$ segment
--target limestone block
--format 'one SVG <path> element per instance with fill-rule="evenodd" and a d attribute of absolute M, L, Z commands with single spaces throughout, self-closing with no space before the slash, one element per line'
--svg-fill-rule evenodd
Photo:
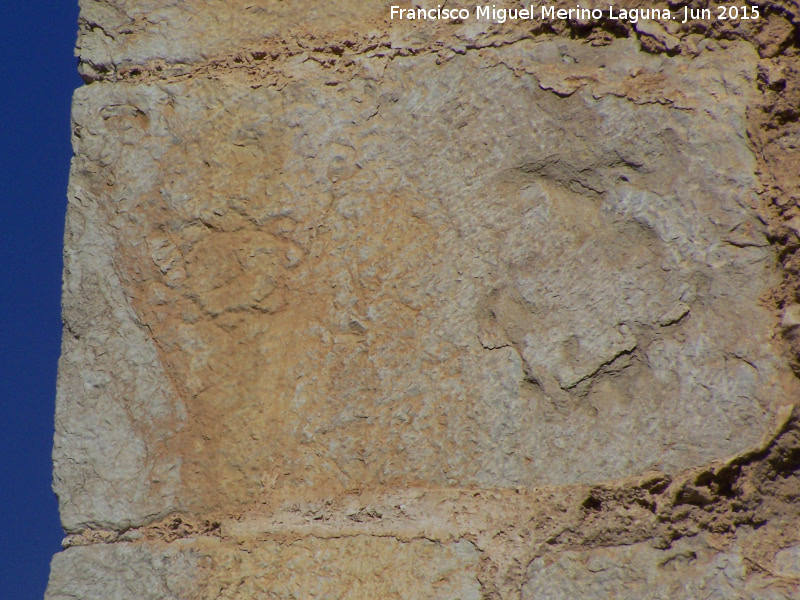
<path fill-rule="evenodd" d="M 318 40 L 309 50 L 330 39 L 340 45 L 365 38 L 379 38 L 389 25 L 387 21 L 390 2 L 377 2 L 305 0 L 301 2 L 278 0 L 194 0 L 177 2 L 164 0 L 78 0 L 81 7 L 81 25 L 76 52 L 81 59 L 85 74 L 95 77 L 116 68 L 158 62 L 164 63 L 170 70 L 178 70 L 233 50 L 249 56 L 249 49 L 266 39 L 275 38 L 285 40 L 295 34 L 313 34 Z M 413 24 L 404 26 L 398 23 L 399 35 L 394 36 L 395 43 L 408 44 L 421 36 L 413 31 Z M 430 38 L 433 34 L 429 33 L 422 38 Z"/>
<path fill-rule="evenodd" d="M 44 599 L 55 600 L 101 598 L 105 600 L 129 600 L 134 598 L 152 600 L 176 600 L 190 597 L 195 587 L 200 555 L 187 548 L 173 545 L 154 548 L 142 545 L 126 544 L 115 544 L 70 548 L 54 557 L 51 566 L 51 581 Z"/>
<path fill-rule="evenodd" d="M 56 583 L 49 588 L 46 600 L 82 598 L 169 600 L 212 600 L 251 598 L 274 598 L 284 600 L 302 600 L 307 598 L 359 600 L 365 598 L 403 599 L 410 598 L 480 600 L 479 584 L 476 578 L 478 551 L 467 541 L 444 545 L 425 540 L 402 542 L 392 538 L 357 536 L 352 538 L 330 539 L 310 538 L 284 544 L 272 542 L 245 546 L 209 540 L 184 540 L 177 544 L 135 544 L 95 545 L 70 549 L 55 557 L 52 568 L 52 578 Z"/>
<path fill-rule="evenodd" d="M 178 506 L 195 511 L 245 505 L 262 497 L 336 493 L 367 482 L 503 487 L 596 482 L 656 467 L 670 473 L 741 451 L 759 441 L 769 423 L 769 407 L 787 401 L 778 379 L 782 368 L 769 345 L 771 317 L 757 299 L 776 280 L 762 228 L 750 207 L 755 191 L 754 160 L 744 140 L 743 121 L 756 58 L 745 45 L 734 48 L 736 61 L 708 58 L 691 66 L 644 54 L 625 41 L 590 51 L 596 62 L 612 65 L 598 83 L 586 80 L 568 97 L 543 89 L 535 76 L 514 72 L 518 65 L 551 72 L 565 50 L 585 69 L 589 51 L 576 43 L 522 43 L 437 64 L 432 56 L 394 59 L 379 83 L 360 79 L 326 88 L 320 68 L 301 63 L 302 79 L 279 90 L 233 79 L 147 84 L 95 84 L 77 92 L 75 110 L 77 161 L 73 178 L 96 197 L 96 220 L 115 235 L 114 266 L 137 321 L 150 333 L 173 386 L 171 403 L 186 404 L 189 425 L 167 440 L 160 456 L 182 466 Z M 639 77 L 675 77 L 676 107 L 624 96 L 633 72 Z"/>
<path fill-rule="evenodd" d="M 570 600 L 576 598 L 598 599 L 602 598 L 656 600 L 791 600 L 799 591 L 796 581 L 767 573 L 751 575 L 738 543 L 723 553 L 711 548 L 702 539 L 686 540 L 668 550 L 657 550 L 646 544 L 581 551 L 572 551 L 537 559 L 528 567 L 528 582 L 523 586 L 522 596 L 523 600 Z"/>
<path fill-rule="evenodd" d="M 54 451 L 54 490 L 58 496 L 63 527 L 70 533 L 88 526 L 125 527 L 162 517 L 175 509 L 175 494 L 180 484 L 180 456 L 163 453 L 164 444 L 182 428 L 186 415 L 184 407 L 164 371 L 151 335 L 132 309 L 114 266 L 116 241 L 97 211 L 97 199 L 74 178 L 70 190 L 71 202 L 67 217 L 64 262 L 63 308 L 64 330 L 57 388 Z"/>
<path fill-rule="evenodd" d="M 797 16 L 786 2 L 766 10 L 763 22 L 685 27 L 676 23 L 394 23 L 387 21 L 389 2 L 256 0 L 81 0 L 80 69 L 88 85 L 76 91 L 73 107 L 73 159 L 65 240 L 64 339 L 59 371 L 53 481 L 68 538 L 53 563 L 48 600 L 72 598 L 402 598 L 475 600 L 569 598 L 796 598 L 800 435 L 797 366 L 796 203 L 792 203 L 795 109 L 800 87 L 785 26 Z"/>

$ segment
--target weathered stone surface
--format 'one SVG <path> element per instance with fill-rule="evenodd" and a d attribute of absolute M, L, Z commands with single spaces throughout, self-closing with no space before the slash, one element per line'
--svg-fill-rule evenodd
<path fill-rule="evenodd" d="M 528 567 L 527 582 L 523 588 L 521 597 L 526 600 L 569 600 L 577 598 L 599 598 L 663 600 L 704 600 L 708 599 L 731 600 L 789 600 L 797 595 L 797 583 L 774 574 L 758 573 L 748 577 L 748 566 L 737 543 L 724 552 L 696 538 L 676 544 L 668 550 L 655 549 L 646 544 L 581 551 L 570 551 L 537 559 Z"/>
<path fill-rule="evenodd" d="M 93 546 L 68 549 L 53 561 L 53 578 L 59 583 L 50 587 L 45 600 L 80 598 L 176 600 L 182 598 L 207 599 L 274 598 L 298 600 L 308 598 L 339 598 L 343 599 L 382 598 L 393 599 L 414 598 L 479 600 L 481 596 L 476 576 L 479 553 L 467 540 L 445 545 L 425 540 L 398 541 L 392 538 L 358 536 L 333 540 L 312 537 L 286 544 L 267 542 L 254 547 L 204 540 L 187 540 L 167 545 L 121 543 L 111 546 Z"/>
<path fill-rule="evenodd" d="M 147 85 L 97 84 L 76 95 L 75 119 L 87 188 L 100 182 L 97 209 L 118 238 L 117 266 L 138 321 L 146 323 L 188 408 L 191 425 L 173 452 L 183 464 L 184 507 L 198 510 L 250 503 L 265 491 L 344 490 L 369 481 L 492 486 L 595 482 L 657 467 L 670 472 L 744 450 L 758 441 L 769 423 L 769 407 L 788 400 L 777 381 L 781 366 L 769 347 L 771 316 L 757 298 L 775 280 L 763 228 L 752 214 L 755 163 L 745 144 L 743 117 L 756 62 L 746 45 L 685 70 L 682 60 L 647 56 L 625 41 L 600 49 L 545 41 L 456 58 L 439 67 L 433 57 L 397 58 L 379 83 L 355 80 L 331 89 L 313 84 L 316 67 L 304 67 L 305 81 L 276 90 L 234 81 Z M 583 87 L 567 99 L 540 88 L 537 78 L 513 71 L 528 60 L 551 79 L 564 51 L 575 53 Z M 679 108 L 621 98 L 631 70 L 676 77 L 674 95 Z M 597 87 L 585 79 L 592 60 L 612 64 Z M 740 336 L 740 322 L 752 323 L 753 335 Z"/>
<path fill-rule="evenodd" d="M 124 544 L 69 548 L 54 557 L 51 568 L 51 582 L 46 595 L 46 600 L 59 600 L 81 598 L 102 598 L 106 600 L 128 600 L 134 598 L 158 600 L 188 598 L 195 588 L 199 556 L 184 544 L 175 544 L 154 548 L 144 545 Z"/>
<path fill-rule="evenodd" d="M 800 219 L 785 172 L 796 128 L 773 89 L 792 80 L 785 62 L 764 56 L 782 33 L 779 19 L 796 19 L 788 4 L 734 33 L 717 24 L 705 34 L 679 27 L 581 25 L 581 38 L 564 36 L 559 28 L 475 25 L 380 26 L 387 9 L 382 4 L 246 2 L 82 2 L 81 62 L 88 85 L 76 93 L 73 111 L 75 148 L 66 241 L 63 354 L 60 370 L 55 449 L 55 483 L 70 548 L 55 559 L 49 597 L 258 598 L 573 598 L 789 598 L 795 592 L 797 535 L 784 532 L 796 517 L 798 431 L 794 309 L 794 219 Z M 377 29 L 347 35 L 354 21 Z"/>
<path fill-rule="evenodd" d="M 59 369 L 54 450 L 54 490 L 59 497 L 63 527 L 68 531 L 77 531 L 86 526 L 123 527 L 149 519 L 162 517 L 175 509 L 175 494 L 180 484 L 180 456 L 163 454 L 164 443 L 183 426 L 186 411 L 164 372 L 153 341 L 146 333 L 146 326 L 135 316 L 115 269 L 116 239 L 96 210 L 97 200 L 75 177 L 71 186 L 65 240 L 63 302 L 64 331 Z"/>

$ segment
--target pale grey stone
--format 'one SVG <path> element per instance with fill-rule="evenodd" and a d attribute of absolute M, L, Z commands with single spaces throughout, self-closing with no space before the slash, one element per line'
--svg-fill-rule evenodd
<path fill-rule="evenodd" d="M 796 583 L 760 573 L 749 572 L 738 543 L 726 551 L 719 552 L 709 547 L 700 539 L 681 540 L 668 550 L 658 550 L 645 543 L 622 547 L 563 552 L 535 559 L 528 568 L 527 581 L 522 589 L 522 600 L 573 600 L 579 598 L 590 600 L 613 598 L 617 600 L 789 600 L 796 597 L 800 590 Z"/>
<path fill-rule="evenodd" d="M 321 68 L 307 63 L 296 66 L 299 81 L 279 90 L 205 81 L 145 85 L 96 84 L 78 93 L 75 111 L 83 173 L 109 172 L 117 184 L 106 192 L 115 209 L 105 217 L 121 243 L 135 248 L 149 232 L 146 224 L 126 218 L 144 198 L 159 197 L 174 214 L 167 226 L 179 233 L 209 215 L 228 215 L 232 201 L 256 224 L 286 215 L 296 222 L 323 223 L 332 240 L 314 281 L 306 276 L 296 284 L 312 287 L 335 281 L 334 313 L 297 331 L 353 331 L 353 322 L 361 323 L 377 378 L 368 397 L 354 388 L 339 389 L 335 406 L 328 403 L 318 375 L 329 373 L 322 345 L 291 377 L 298 382 L 292 401 L 296 445 L 323 443 L 329 458 L 346 472 L 364 451 L 382 465 L 392 444 L 405 450 L 384 473 L 424 478 L 433 483 L 492 486 L 589 483 L 631 475 L 653 467 L 672 472 L 743 451 L 758 442 L 770 423 L 770 407 L 786 401 L 778 376 L 785 368 L 769 346 L 772 316 L 758 299 L 777 280 L 762 226 L 751 207 L 756 190 L 755 162 L 744 137 L 744 116 L 755 71 L 755 53 L 746 45 L 733 46 L 727 56 L 694 61 L 646 55 L 630 41 L 588 51 L 580 42 L 546 41 L 469 54 L 437 66 L 435 56 L 394 59 L 378 84 L 358 79 L 334 88 L 318 88 Z M 420 265 L 410 252 L 392 257 L 402 278 L 380 301 L 358 308 L 352 263 L 367 277 L 385 250 L 358 232 L 378 200 L 395 197 L 417 204 L 417 220 L 430 232 L 431 261 Z M 631 71 L 674 75 L 684 108 L 620 96 Z M 565 98 L 542 88 L 542 77 L 518 74 L 510 67 L 529 64 L 555 87 L 572 75 L 560 56 L 566 52 L 581 61 L 619 63 Z M 191 283 L 174 244 L 162 235 L 151 252 L 168 285 L 177 291 Z M 405 338 L 376 337 L 398 303 L 418 312 L 411 334 L 415 350 L 409 352 Z M 286 157 L 280 170 L 242 172 L 237 156 L 268 162 L 277 151 Z M 401 397 L 421 398 L 423 411 L 397 428 Z M 374 434 L 365 449 L 346 427 L 367 414 Z M 244 201 L 197 189 L 213 163 L 214 189 L 238 189 Z M 183 342 L 199 357 L 214 351 L 185 324 Z M 312 245 L 300 233 L 291 239 L 302 251 L 285 264 L 294 270 Z M 430 437 L 430 422 L 443 412 L 449 424 L 435 440 Z M 209 291 L 187 291 L 204 303 L 211 289 L 198 271 L 193 280 Z M 153 515 L 171 504 L 165 502 L 141 512 Z M 164 179 L 164 169 L 180 170 L 180 176 Z M 143 125 L 119 127 L 141 116 Z M 731 244 L 732 231 L 748 237 Z"/>
<path fill-rule="evenodd" d="M 198 557 L 195 552 L 183 548 L 181 543 L 165 545 L 160 548 L 144 545 L 119 543 L 110 545 L 103 544 L 70 548 L 56 555 L 52 560 L 50 582 L 44 600 L 189 600 L 191 589 L 195 586 Z"/>
<path fill-rule="evenodd" d="M 349 37 L 353 19 L 382 24 L 386 6 L 360 2 L 254 3 L 247 0 L 81 0 L 80 66 L 87 80 L 107 79 L 77 91 L 73 109 L 75 144 L 65 245 L 64 336 L 57 399 L 54 485 L 71 542 L 91 544 L 55 556 L 47 599 L 379 597 L 388 590 L 396 596 L 475 599 L 521 592 L 524 599 L 785 599 L 796 597 L 797 547 L 780 550 L 773 571 L 753 571 L 743 548 L 744 531 L 722 551 L 699 535 L 661 551 L 646 543 L 547 552 L 530 562 L 557 520 L 595 526 L 580 485 L 611 481 L 656 469 L 671 475 L 754 449 L 771 428 L 776 408 L 793 402 L 790 371 L 774 345 L 779 320 L 763 298 L 781 283 L 760 205 L 764 183 L 748 135 L 748 113 L 758 96 L 759 55 L 751 44 L 728 39 L 720 49 L 669 56 L 644 53 L 633 36 L 596 47 L 581 40 L 466 23 L 452 28 L 439 49 L 432 24 Z M 388 488 L 454 490 L 452 516 L 411 526 L 401 503 L 327 531 L 325 495 Z M 294 511 L 244 540 L 214 519 L 276 509 L 278 499 L 325 508 Z M 542 491 L 541 514 L 492 515 L 492 502 L 524 487 L 575 485 Z M 635 28 L 648 44 L 677 50 L 677 29 L 642 22 Z M 458 494 L 481 495 L 481 517 Z M 785 330 L 797 321 L 791 305 L 782 314 Z M 354 55 L 343 49 L 325 46 L 346 36 Z"/>
<path fill-rule="evenodd" d="M 70 533 L 89 526 L 123 528 L 142 524 L 174 510 L 176 493 L 180 483 L 180 457 L 160 454 L 159 447 L 180 429 L 185 418 L 185 410 L 164 372 L 146 328 L 131 310 L 114 266 L 112 257 L 116 241 L 97 207 L 98 199 L 81 185 L 80 167 L 83 159 L 79 156 L 74 163 L 66 230 L 66 247 L 64 257 L 63 312 L 64 327 L 56 403 L 53 488 L 58 496 L 63 527 Z"/>
<path fill-rule="evenodd" d="M 778 552 L 775 557 L 775 572 L 780 575 L 791 577 L 800 577 L 800 545 L 796 545 L 784 549 Z"/>

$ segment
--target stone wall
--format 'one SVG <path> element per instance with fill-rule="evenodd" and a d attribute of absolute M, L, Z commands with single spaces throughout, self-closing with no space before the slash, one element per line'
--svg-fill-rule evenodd
<path fill-rule="evenodd" d="M 82 0 L 78 55 L 85 82 L 73 102 L 74 149 L 65 240 L 64 333 L 56 412 L 54 484 L 67 537 L 54 561 L 46 599 L 305 599 L 795 598 L 800 592 L 800 362 L 800 71 L 797 3 L 786 0 L 761 4 L 759 20 L 644 21 L 568 20 L 413 22 L 389 20 L 390 2 L 255 0 Z"/>

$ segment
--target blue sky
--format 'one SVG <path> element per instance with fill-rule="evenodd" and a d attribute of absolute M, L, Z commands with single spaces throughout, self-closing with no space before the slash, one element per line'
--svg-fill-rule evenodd
<path fill-rule="evenodd" d="M 69 111 L 72 91 L 81 84 L 73 54 L 77 25 L 77 0 L 6 0 L 0 3 L 0 20 L 2 26 L 0 70 L 0 168 L 2 172 L 0 191 L 0 234 L 2 253 L 0 264 L 0 402 L 3 417 L 0 421 L 0 504 L 4 522 L 0 528 L 0 596 L 13 600 L 43 599 L 51 556 L 60 549 L 61 534 L 56 501 L 51 489 L 51 454 L 56 373 L 61 333 L 60 309 L 61 253 L 68 172 L 71 157 Z"/>

